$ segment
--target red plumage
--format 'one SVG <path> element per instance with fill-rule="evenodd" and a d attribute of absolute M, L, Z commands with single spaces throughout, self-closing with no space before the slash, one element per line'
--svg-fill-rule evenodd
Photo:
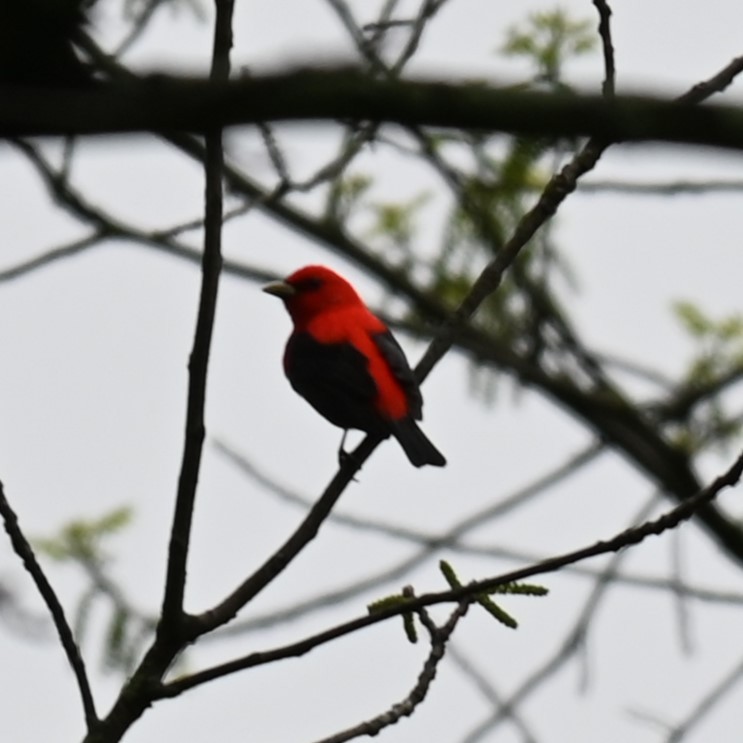
<path fill-rule="evenodd" d="M 383 437 L 392 435 L 398 440 L 412 464 L 418 467 L 427 464 L 443 466 L 447 461 L 416 424 L 422 418 L 422 397 L 404 353 L 386 325 L 367 308 L 355 290 L 345 279 L 326 267 L 313 265 L 298 270 L 284 281 L 270 284 L 263 290 L 282 299 L 294 323 L 294 329 L 287 344 L 284 356 L 284 370 L 293 388 L 329 421 L 345 430 L 352 428 Z"/>

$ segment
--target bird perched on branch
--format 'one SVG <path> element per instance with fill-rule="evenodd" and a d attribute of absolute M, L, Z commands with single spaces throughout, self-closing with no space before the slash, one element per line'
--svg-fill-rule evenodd
<path fill-rule="evenodd" d="M 403 351 L 385 324 L 368 309 L 350 283 L 326 266 L 310 265 L 297 271 L 284 280 L 266 285 L 263 290 L 282 299 L 295 325 L 284 354 L 284 370 L 293 388 L 330 422 L 344 429 L 339 456 L 342 462 L 345 455 L 343 444 L 348 429 L 357 429 L 382 438 L 392 435 L 398 440 L 411 463 L 417 467 L 425 465 L 444 466 L 447 461 L 416 424 L 422 418 L 422 399 L 420 391 Z"/>

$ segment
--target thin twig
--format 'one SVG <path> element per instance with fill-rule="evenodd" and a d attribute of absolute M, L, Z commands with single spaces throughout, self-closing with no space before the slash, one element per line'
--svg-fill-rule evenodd
<path fill-rule="evenodd" d="M 418 14 L 411 24 L 408 39 L 396 62 L 392 65 L 391 70 L 393 75 L 399 75 L 402 71 L 404 67 L 413 56 L 419 47 L 424 31 L 427 30 L 429 23 L 438 12 L 447 0 L 426 0 L 421 5 Z"/>
<path fill-rule="evenodd" d="M 193 687 L 236 672 L 282 659 L 301 656 L 321 645 L 404 613 L 417 611 L 421 608 L 437 604 L 464 600 L 506 584 L 524 580 L 534 576 L 554 572 L 582 560 L 618 551 L 640 543 L 650 536 L 662 534 L 690 518 L 701 507 L 715 498 L 721 490 L 737 484 L 743 473 L 743 452 L 727 470 L 709 485 L 656 519 L 623 531 L 606 541 L 600 541 L 590 546 L 552 557 L 546 560 L 487 579 L 473 582 L 460 588 L 441 592 L 424 594 L 401 605 L 358 618 L 328 629 L 294 643 L 263 652 L 257 652 L 161 685 L 154 693 L 158 698 L 174 697 Z M 361 450 L 365 460 L 375 447 L 366 439 L 354 454 Z"/>
<path fill-rule="evenodd" d="M 691 733 L 693 728 L 697 727 L 705 717 L 743 678 L 743 659 L 725 676 L 698 702 L 687 716 L 684 721 L 673 727 L 666 739 L 666 743 L 679 743 Z"/>
<path fill-rule="evenodd" d="M 343 743 L 362 736 L 375 737 L 384 729 L 399 722 L 403 717 L 409 717 L 424 700 L 435 678 L 439 664 L 443 660 L 449 639 L 461 618 L 466 614 L 470 603 L 465 601 L 460 603 L 443 626 L 437 627 L 423 608 L 418 613 L 421 622 L 429 633 L 431 648 L 422 670 L 414 687 L 403 700 L 370 720 L 361 722 L 344 731 L 315 742 L 317 743 Z"/>
<path fill-rule="evenodd" d="M 591 179 L 582 181 L 578 188 L 578 193 L 582 195 L 616 195 L 639 196 L 657 195 L 662 197 L 681 195 L 703 195 L 717 193 L 737 193 L 743 190 L 743 181 L 734 179 L 713 179 L 696 181 L 690 180 L 658 181 L 624 181 Z"/>
<path fill-rule="evenodd" d="M 163 4 L 161 0 L 146 0 L 146 3 L 140 5 L 132 20 L 131 27 L 117 45 L 112 54 L 113 57 L 118 58 L 128 51 L 147 29 L 148 24 L 158 9 Z"/>
<path fill-rule="evenodd" d="M 598 576 L 591 591 L 565 644 L 569 646 L 574 644 L 577 649 L 585 649 L 586 638 L 592 621 L 602 600 L 607 594 L 609 588 L 615 583 L 621 563 L 631 554 L 625 550 L 613 554 Z M 659 496 L 656 492 L 642 506 L 630 522 L 633 527 L 643 523 L 658 505 Z M 589 680 L 585 667 L 580 682 L 581 690 L 587 690 Z"/>
<path fill-rule="evenodd" d="M 490 544 L 480 546 L 461 541 L 468 531 L 504 514 L 534 495 L 556 485 L 567 477 L 594 460 L 602 450 L 599 445 L 592 445 L 574 455 L 562 464 L 512 493 L 494 499 L 494 505 L 485 507 L 463 518 L 444 532 L 438 533 L 423 532 L 417 529 L 332 511 L 329 517 L 331 522 L 342 526 L 378 534 L 420 545 L 420 551 L 381 571 L 363 578 L 355 579 L 347 585 L 314 596 L 304 601 L 296 600 L 290 605 L 234 623 L 217 634 L 214 639 L 237 635 L 247 631 L 291 621 L 316 610 L 348 600 L 372 589 L 403 577 L 432 554 L 443 548 L 458 553 L 506 560 L 522 564 L 530 564 L 542 561 L 545 556 Z M 224 442 L 216 440 L 215 447 L 247 476 L 285 502 L 303 509 L 311 507 L 313 501 L 279 483 Z M 685 586 L 687 597 L 702 601 L 735 605 L 743 603 L 743 594 L 711 590 L 701 586 Z M 633 587 L 649 590 L 674 590 L 673 581 L 663 578 L 622 574 L 614 577 L 617 582 Z M 577 576 L 594 580 L 602 573 L 577 565 L 567 568 Z"/>
<path fill-rule="evenodd" d="M 592 137 L 561 171 L 550 179 L 535 206 L 522 217 L 510 238 L 498 251 L 496 255 L 482 272 L 459 307 L 446 321 L 415 369 L 419 381 L 423 380 L 454 342 L 459 328 L 464 325 L 488 296 L 497 290 L 505 272 L 514 262 L 518 254 L 544 224 L 551 218 L 568 195 L 574 191 L 580 177 L 594 168 L 609 143 L 597 137 Z M 608 18 L 608 8 L 601 0 L 597 0 L 596 4 L 601 17 L 600 29 L 606 52 L 606 78 L 607 90 L 613 91 L 613 55 Z"/>
<path fill-rule="evenodd" d="M 628 556 L 628 552 L 615 553 L 598 576 L 594 586 L 578 615 L 577 619 L 555 653 L 544 662 L 538 669 L 531 673 L 491 715 L 470 731 L 464 739 L 464 743 L 475 743 L 492 731 L 494 727 L 510 718 L 524 701 L 562 668 L 567 661 L 582 651 L 585 659 L 586 640 L 591 622 L 602 600 L 607 594 L 614 581 L 621 562 Z M 641 523 L 652 511 L 659 499 L 655 494 L 642 507 L 632 521 L 633 524 Z M 580 689 L 585 690 L 588 685 L 588 674 L 586 662 L 581 668 Z"/>
<path fill-rule="evenodd" d="M 348 4 L 342 0 L 326 0 L 331 9 L 334 10 L 339 19 L 348 32 L 359 53 L 366 62 L 373 73 L 380 73 L 386 77 L 388 73 L 388 69 L 377 53 L 372 44 L 369 43 L 360 26 L 356 21 Z"/>
<path fill-rule="evenodd" d="M 93 231 L 87 236 L 44 252 L 39 255 L 0 271 L 0 283 L 18 279 L 57 262 L 103 245 L 104 241 L 118 239 L 148 246 L 166 254 L 201 266 L 203 259 L 203 251 L 197 250 L 174 238 L 182 232 L 203 227 L 203 219 L 186 221 L 172 226 L 149 230 L 141 230 L 131 226 L 88 200 L 58 173 L 52 167 L 37 148 L 23 141 L 19 148 L 37 170 L 54 199 L 93 227 Z M 223 272 L 241 278 L 262 283 L 277 279 L 275 273 L 241 264 L 227 259 L 223 265 Z M 223 222 L 241 215 L 255 207 L 255 201 L 241 205 L 223 215 Z"/>
<path fill-rule="evenodd" d="M 608 3 L 604 0 L 593 0 L 593 3 L 597 10 L 599 15 L 599 23 L 598 30 L 601 40 L 604 60 L 605 76 L 602 86 L 602 91 L 605 97 L 610 98 L 614 96 L 615 92 L 615 81 L 616 73 L 615 66 L 614 49 L 612 41 L 610 19 L 612 11 Z"/>
<path fill-rule="evenodd" d="M 682 544 L 683 532 L 676 530 L 670 544 L 672 565 L 671 572 L 672 595 L 674 599 L 674 605 L 682 653 L 688 655 L 693 652 L 693 643 L 692 636 L 688 586 L 685 580 L 684 559 L 684 553 Z"/>
<path fill-rule="evenodd" d="M 9 267 L 0 271 L 0 283 L 12 281 L 25 276 L 59 261 L 64 260 L 98 246 L 107 238 L 106 233 L 96 229 L 88 235 L 72 242 L 59 246 L 31 259 Z"/>
<path fill-rule="evenodd" d="M 282 545 L 249 577 L 217 606 L 194 618 L 194 634 L 202 634 L 211 631 L 231 620 L 237 612 L 271 583 L 291 562 L 317 534 L 333 507 L 357 472 L 379 443 L 378 439 L 367 436 L 340 468 L 323 493 L 302 522 Z"/>
<path fill-rule="evenodd" d="M 433 549 L 449 548 L 470 530 L 482 527 L 485 523 L 508 513 L 544 491 L 555 486 L 593 461 L 605 450 L 603 444 L 599 442 L 590 444 L 569 457 L 563 462 L 511 492 L 492 498 L 493 503 L 478 510 L 449 527 L 446 531 L 437 535 L 429 534 L 392 523 L 382 522 L 341 513 L 332 513 L 329 518 L 332 522 L 417 543 Z M 285 501 L 303 507 L 311 507 L 313 499 L 302 496 L 277 482 L 227 443 L 217 439 L 214 443 L 215 448 L 247 476 Z"/>
<path fill-rule="evenodd" d="M 448 657 L 472 683 L 489 704 L 496 708 L 511 719 L 514 727 L 519 731 L 522 737 L 523 743 L 537 743 L 537 738 L 517 710 L 509 707 L 504 707 L 504 698 L 494 687 L 491 680 L 487 678 L 463 652 L 459 650 L 454 642 L 450 642 L 447 651 Z"/>
<path fill-rule="evenodd" d="M 712 77 L 695 85 L 689 90 L 677 99 L 680 103 L 698 104 L 706 100 L 712 96 L 723 91 L 733 83 L 735 79 L 743 70 L 743 55 L 734 59 L 721 70 Z"/>
<path fill-rule="evenodd" d="M 404 576 L 431 555 L 444 548 L 458 551 L 459 540 L 469 531 L 507 513 L 549 487 L 553 487 L 595 459 L 603 448 L 599 445 L 592 445 L 526 485 L 503 497 L 494 499 L 494 503 L 465 517 L 441 534 L 426 534 L 397 525 L 375 522 L 343 514 L 331 513 L 328 518 L 332 522 L 417 543 L 422 547 L 418 552 L 381 572 L 362 579 L 356 579 L 349 585 L 317 595 L 303 602 L 295 601 L 290 607 L 240 622 L 220 633 L 233 635 L 254 627 L 273 626 L 280 622 L 295 619 L 310 612 L 350 598 Z M 217 442 L 217 448 L 245 473 L 286 501 L 305 507 L 310 507 L 313 503 L 279 485 L 259 471 L 254 466 L 223 443 Z M 523 563 L 527 558 L 520 559 L 510 554 L 511 559 L 517 559 Z"/>
<path fill-rule="evenodd" d="M 172 633 L 182 619 L 187 560 L 193 512 L 205 432 L 205 397 L 208 366 L 222 263 L 221 242 L 223 207 L 223 166 L 222 131 L 218 129 L 206 133 L 205 169 L 206 191 L 205 198 L 204 249 L 202 265 L 202 285 L 193 347 L 189 361 L 189 382 L 184 449 L 168 555 L 167 576 L 158 635 Z M 229 56 L 232 45 L 232 22 L 233 0 L 217 0 L 217 9 L 211 78 L 215 82 L 228 79 L 230 66 Z"/>
<path fill-rule="evenodd" d="M 93 729 L 98 722 L 95 706 L 83 659 L 65 615 L 64 610 L 53 588 L 46 577 L 21 529 L 16 515 L 6 498 L 2 483 L 0 483 L 0 514 L 14 550 L 31 576 L 51 615 L 65 653 L 76 679 L 82 702 L 88 731 Z"/>

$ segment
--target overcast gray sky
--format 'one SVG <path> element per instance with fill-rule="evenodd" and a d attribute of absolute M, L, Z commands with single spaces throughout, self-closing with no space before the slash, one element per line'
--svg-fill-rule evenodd
<path fill-rule="evenodd" d="M 0 477 L 28 535 L 48 535 L 72 518 L 100 515 L 127 503 L 135 507 L 136 521 L 116 543 L 112 571 L 137 605 L 152 612 L 159 605 L 182 440 L 189 352 L 200 284 L 197 268 L 134 244 L 111 243 L 13 282 L 0 284 Z M 250 284 L 226 276 L 221 287 L 208 393 L 207 422 L 209 437 L 197 501 L 186 608 L 204 609 L 231 589 L 290 533 L 302 515 L 242 477 L 210 444 L 215 436 L 235 447 L 280 481 L 313 499 L 334 474 L 339 433 L 294 394 L 281 373 L 280 359 L 291 325 L 281 305 Z M 740 311 L 740 194 L 650 198 L 577 194 L 560 211 L 555 232 L 580 281 L 568 303 L 581 329 L 602 348 L 675 373 L 692 350 L 669 309 L 672 299 L 689 298 L 721 316 Z M 516 396 L 503 384 L 496 407 L 486 407 L 468 391 L 466 362 L 451 353 L 425 383 L 425 430 L 450 461 L 448 468 L 413 470 L 395 444 L 382 445 L 341 500 L 339 510 L 436 532 L 541 474 L 590 442 L 572 420 L 534 395 Z M 573 662 L 524 707 L 539 741 L 658 742 L 659 729 L 628 714 L 630 710 L 674 722 L 739 660 L 740 607 L 694 612 L 697 654 L 681 658 L 669 596 L 620 589 L 606 602 L 589 645 L 590 691 L 577 696 L 581 667 Z M 407 645 L 397 623 L 387 623 L 306 656 L 222 680 L 150 709 L 125 737 L 128 743 L 160 740 L 309 742 L 381 711 L 410 691 L 427 648 Z M 616 0 L 613 19 L 619 89 L 677 94 L 719 70 L 743 51 L 741 4 Z M 164 227 L 200 216 L 203 186 L 200 168 L 149 136 L 84 142 L 73 179 L 91 199 L 143 227 Z M 650 495 L 649 485 L 611 454 L 552 496 L 473 536 L 478 543 L 542 555 L 578 547 L 617 532 Z M 78 693 L 55 639 L 34 643 L 0 627 L 0 736 L 4 741 L 79 740 L 84 729 Z M 588 587 L 566 576 L 552 575 L 540 581 L 552 590 L 548 599 L 504 601 L 522 623 L 511 633 L 473 610 L 458 632 L 455 646 L 481 664 L 502 694 L 514 689 L 560 641 Z M 256 67 L 333 60 L 351 52 L 337 21 L 322 2 L 241 0 L 236 10 L 235 63 Z M 524 70 L 495 56 L 506 28 L 533 10 L 553 9 L 553 3 L 452 0 L 428 32 L 412 71 L 513 80 Z M 329 525 L 295 565 L 250 607 L 256 615 L 359 577 L 415 551 L 389 539 Z M 0 262 L 4 268 L 79 235 L 77 224 L 49 205 L 37 178 L 15 151 L 1 145 Z M 225 228 L 226 255 L 281 273 L 312 261 L 330 264 L 351 278 L 373 304 L 383 293 L 357 269 L 253 212 Z M 419 740 L 458 741 L 490 708 L 453 664 L 444 664 L 427 703 L 412 718 L 383 733 L 385 743 Z M 631 179 L 738 177 L 740 154 L 639 146 L 618 148 L 605 155 L 592 177 Z M 205 71 L 211 30 L 186 12 L 164 12 L 131 59 L 139 66 Z M 317 613 L 302 622 L 227 643 L 206 643 L 189 657 L 190 669 L 294 639 L 365 611 L 366 595 L 350 607 Z M 373 198 L 392 200 L 431 190 L 434 205 L 444 200 L 431 174 L 374 151 L 357 166 L 374 174 Z M 696 529 L 688 528 L 681 535 L 695 582 L 740 587 L 740 578 Z M 298 171 L 312 172 L 333 141 L 324 127 L 278 129 Z M 688 740 L 735 741 L 740 732 L 740 691 Z M 0 576 L 35 613 L 44 610 L 6 541 L 0 540 Z M 643 544 L 627 560 L 628 569 L 663 575 L 668 570 L 671 536 Z M 229 137 L 231 157 L 261 178 L 271 171 L 253 133 L 236 131 Z M 102 712 L 112 700 L 120 679 L 99 671 L 100 636 L 93 632 L 83 644 Z M 85 584 L 75 570 L 44 563 L 70 613 Z M 464 578 L 496 574 L 514 562 L 453 557 Z M 573 81 L 585 87 L 599 85 L 603 67 L 598 53 L 569 68 Z M 433 559 L 405 579 L 422 591 L 444 588 Z M 115 12 L 104 1 L 94 32 L 106 43 L 114 40 Z M 595 11 L 588 0 L 560 4 L 593 23 Z M 435 241 L 439 224 L 434 208 L 419 243 Z M 524 740 L 508 723 L 485 740 Z M 704 476 L 725 470 L 727 458 L 707 458 Z M 420 358 L 425 346 L 403 338 L 411 362 Z M 743 513 L 735 491 L 722 497 L 734 512 Z M 359 12 L 378 3 L 351 2 Z M 725 100 L 741 99 L 737 83 Z"/>

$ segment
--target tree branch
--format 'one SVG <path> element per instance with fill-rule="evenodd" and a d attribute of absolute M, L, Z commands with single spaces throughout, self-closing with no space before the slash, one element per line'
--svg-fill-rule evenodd
<path fill-rule="evenodd" d="M 710 89 L 721 90 L 743 67 L 743 58 L 739 58 L 711 80 L 696 87 L 680 101 L 628 94 L 610 99 L 598 95 L 552 94 L 497 89 L 476 81 L 442 82 L 420 79 L 412 80 L 378 79 L 353 69 L 305 69 L 223 82 L 158 75 L 136 80 L 110 82 L 87 90 L 39 89 L 11 86 L 1 86 L 0 137 L 85 135 L 153 131 L 162 133 L 207 131 L 214 128 L 271 121 L 299 121 L 340 120 L 390 122 L 402 125 L 512 132 L 524 135 L 562 137 L 592 136 L 611 141 L 634 142 L 663 141 L 743 150 L 743 108 L 736 106 L 690 106 L 707 96 Z"/>
<path fill-rule="evenodd" d="M 291 644 L 266 651 L 257 652 L 161 685 L 154 693 L 157 699 L 175 697 L 189 689 L 236 672 L 282 659 L 302 656 L 317 647 L 375 624 L 406 613 L 415 612 L 424 607 L 442 603 L 466 601 L 481 593 L 491 591 L 500 586 L 558 570 L 582 560 L 618 551 L 641 542 L 650 536 L 662 534 L 688 519 L 701 507 L 715 498 L 721 490 L 736 485 L 743 474 L 743 452 L 728 470 L 709 485 L 658 518 L 620 532 L 610 539 L 487 579 L 473 582 L 460 588 L 441 592 L 424 594 L 393 608 L 387 609 L 343 623 Z"/>
<path fill-rule="evenodd" d="M 381 441 L 368 435 L 340 468 L 323 493 L 300 525 L 286 541 L 249 577 L 225 599 L 217 606 L 194 618 L 193 632 L 195 636 L 211 631 L 231 620 L 237 612 L 276 578 L 317 534 L 321 526 L 353 477 Z"/>
<path fill-rule="evenodd" d="M 189 361 L 189 383 L 185 443 L 169 550 L 166 585 L 158 634 L 172 632 L 182 619 L 187 559 L 193 510 L 205 433 L 204 415 L 207 374 L 222 261 L 221 240 L 223 209 L 222 185 L 224 160 L 221 129 L 209 130 L 206 136 L 204 252 L 202 262 L 202 287 L 193 347 Z M 229 74 L 229 55 L 232 44 L 231 24 L 232 20 L 233 0 L 217 0 L 217 11 L 211 79 L 216 82 L 226 80 Z"/>
<path fill-rule="evenodd" d="M 394 705 L 388 710 L 367 721 L 362 722 L 346 730 L 321 740 L 316 743 L 343 743 L 362 736 L 374 737 L 385 728 L 395 724 L 405 716 L 411 716 L 415 710 L 424 700 L 434 680 L 439 665 L 445 654 L 448 642 L 459 621 L 466 613 L 469 607 L 469 602 L 461 602 L 443 626 L 437 627 L 423 608 L 418 613 L 421 622 L 429 633 L 431 648 L 422 670 L 415 685 L 403 701 Z"/>
<path fill-rule="evenodd" d="M 221 130 L 212 128 L 206 130 L 204 251 L 202 263 L 202 282 L 194 341 L 189 363 L 189 382 L 184 449 L 169 547 L 166 580 L 161 613 L 155 639 L 132 676 L 123 687 L 110 712 L 86 738 L 86 743 L 112 743 L 121 739 L 131 725 L 152 702 L 154 692 L 168 668 L 189 641 L 183 603 L 191 525 L 205 432 L 204 413 L 207 372 L 222 260 L 221 252 L 223 159 Z M 231 31 L 233 0 L 215 0 L 216 12 L 212 73 L 213 80 L 223 80 L 229 75 L 229 55 L 232 43 Z"/>
<path fill-rule="evenodd" d="M 14 550 L 21 559 L 25 568 L 31 576 L 51 615 L 62 645 L 77 682 L 81 697 L 88 731 L 94 728 L 98 721 L 93 698 L 84 663 L 61 604 L 38 562 L 32 549 L 21 529 L 16 515 L 6 498 L 2 483 L 0 483 L 0 514 Z"/>

